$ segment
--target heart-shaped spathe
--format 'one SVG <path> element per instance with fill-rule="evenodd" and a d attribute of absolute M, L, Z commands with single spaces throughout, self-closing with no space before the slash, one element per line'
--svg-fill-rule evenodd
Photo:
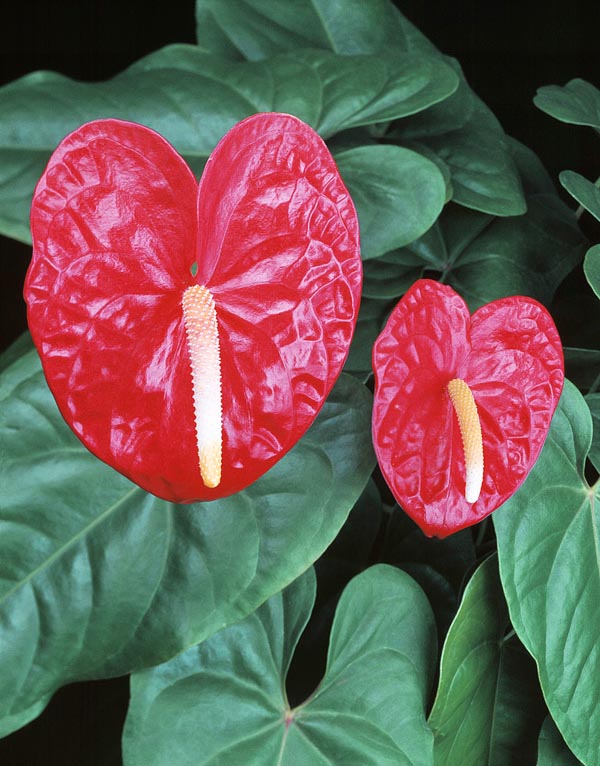
<path fill-rule="evenodd" d="M 376 380 L 373 419 L 373 441 L 381 470 L 397 501 L 428 536 L 443 537 L 479 521 L 500 506 L 522 484 L 539 455 L 562 390 L 564 375 L 562 347 L 554 322 L 544 307 L 534 300 L 519 296 L 500 299 L 479 308 L 471 317 L 465 301 L 449 287 L 430 280 L 420 280 L 412 286 L 392 312 L 373 349 L 373 364 Z"/>
<path fill-rule="evenodd" d="M 233 127 L 213 150 L 199 184 L 187 165 L 166 140 L 146 127 L 113 119 L 88 123 L 66 137 L 55 151 L 34 193 L 31 216 L 34 251 L 25 286 L 29 325 L 51 389 L 68 424 L 92 452 L 150 492 L 174 502 L 212 499 L 234 493 L 257 479 L 296 443 L 313 421 L 336 380 L 347 355 L 357 315 L 362 280 L 357 215 L 325 142 L 307 125 L 290 115 L 267 113 L 252 116 Z M 215 487 L 199 471 L 200 443 L 207 429 L 221 438 L 210 459 L 221 461 Z"/>

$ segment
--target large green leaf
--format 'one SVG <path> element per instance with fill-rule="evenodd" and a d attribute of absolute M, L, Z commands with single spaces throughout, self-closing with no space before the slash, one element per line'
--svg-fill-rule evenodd
<path fill-rule="evenodd" d="M 432 735 L 425 722 L 425 704 L 435 657 L 435 640 L 431 610 L 421 590 L 404 572 L 382 564 L 362 572 L 348 584 L 340 600 L 332 628 L 325 676 L 316 691 L 302 704 L 290 710 L 285 691 L 285 680 L 295 646 L 311 611 L 314 595 L 314 578 L 306 575 L 269 601 L 249 617 L 163 665 L 132 676 L 131 703 L 123 736 L 125 766 L 200 766 L 297 765 L 326 766 L 333 763 L 348 766 L 432 766 Z"/>
<path fill-rule="evenodd" d="M 539 737 L 538 744 L 538 755 L 537 766 L 581 766 L 580 762 L 570 751 L 564 742 L 561 735 L 551 717 L 547 716 L 542 726 Z"/>
<path fill-rule="evenodd" d="M 342 57 L 327 51 L 297 51 L 257 63 L 239 63 L 204 54 L 194 46 L 174 45 L 153 53 L 108 82 L 82 83 L 54 73 L 40 72 L 26 76 L 0 89 L 0 232 L 30 242 L 28 221 L 31 195 L 49 157 L 62 138 L 83 123 L 94 119 L 115 117 L 145 124 L 165 136 L 199 174 L 216 143 L 235 123 L 255 112 L 274 111 L 296 114 L 326 137 L 344 129 L 393 119 L 421 110 L 447 96 L 457 87 L 458 80 L 451 68 L 437 56 L 406 54 Z"/>
<path fill-rule="evenodd" d="M 567 381 L 545 445 L 534 468 L 521 489 L 494 514 L 502 582 L 514 628 L 537 662 L 541 684 L 548 707 L 571 750 L 588 766 L 600 765 L 600 581 L 600 480 L 591 489 L 585 480 L 584 468 L 592 437 L 592 421 L 583 396 Z"/>
<path fill-rule="evenodd" d="M 36 353 L 32 351 L 21 356 L 0 375 L 0 450 L 2 454 L 0 485 L 0 731 L 7 733 L 38 713 L 45 698 L 61 685 L 73 680 L 117 675 L 162 661 L 247 614 L 305 570 L 334 538 L 367 481 L 374 464 L 370 435 L 370 394 L 358 381 L 342 375 L 312 428 L 291 452 L 250 488 L 223 500 L 177 507 L 144 492 L 90 454 L 71 433 L 61 417 L 44 380 Z"/>
<path fill-rule="evenodd" d="M 508 295 L 525 294 L 549 304 L 558 285 L 580 260 L 585 246 L 585 240 L 579 229 L 574 213 L 560 200 L 557 194 L 548 192 L 544 176 L 540 176 L 535 156 L 520 146 L 514 151 L 527 188 L 528 211 L 525 215 L 508 218 L 491 216 L 450 204 L 446 206 L 435 225 L 422 237 L 405 247 L 364 264 L 364 294 L 371 298 L 388 299 L 401 296 L 409 283 L 425 270 L 437 272 L 442 280 L 452 285 L 468 302 L 472 310 L 491 300 Z"/>
<path fill-rule="evenodd" d="M 461 84 L 455 95 L 415 118 L 404 120 L 386 138 L 393 138 L 414 149 L 420 144 L 426 157 L 433 152 L 439 162 L 451 171 L 455 202 L 496 215 L 516 215 L 524 212 L 525 205 L 517 171 L 508 148 L 505 134 L 493 114 L 468 86 L 457 62 L 443 58 L 431 43 L 387 0 L 297 0 L 292 4 L 287 0 L 228 0 L 227 4 L 216 0 L 196 0 L 196 13 L 199 44 L 206 49 L 232 58 L 260 59 L 298 47 L 309 45 L 347 55 L 359 53 L 379 54 L 392 50 L 440 58 L 453 66 Z"/>
<path fill-rule="evenodd" d="M 600 300 L 600 243 L 591 247 L 585 255 L 583 267 L 585 275 L 590 285 L 597 296 Z"/>
<path fill-rule="evenodd" d="M 535 757 L 536 735 L 545 711 L 538 688 L 535 666 L 519 643 L 505 638 L 509 620 L 500 582 L 496 556 L 491 556 L 480 565 L 467 584 L 459 609 L 450 628 L 443 647 L 439 683 L 436 698 L 428 721 L 435 734 L 435 763 L 441 766 L 506 766 L 531 763 Z"/>
<path fill-rule="evenodd" d="M 197 39 L 200 48 L 223 56 L 253 60 L 267 58 L 283 51 L 300 47 L 316 47 L 344 54 L 376 53 L 393 47 L 407 52 L 416 46 L 427 49 L 432 48 L 388 0 L 321 0 L 250 0 L 196 0 Z"/>
<path fill-rule="evenodd" d="M 580 205 L 600 222 L 600 189 L 598 185 L 593 183 L 581 175 L 573 171 L 566 170 L 559 173 L 559 179 L 562 185 Z"/>
<path fill-rule="evenodd" d="M 460 79 L 460 86 L 452 96 L 422 113 L 405 119 L 398 123 L 390 135 L 394 140 L 402 142 L 418 140 L 428 147 L 447 165 L 451 173 L 454 201 L 469 208 L 501 216 L 511 216 L 525 213 L 526 207 L 518 172 L 510 150 L 509 142 L 500 124 L 492 112 L 469 88 L 458 64 L 451 60 Z"/>
<path fill-rule="evenodd" d="M 550 85 L 539 88 L 533 102 L 538 108 L 557 119 L 567 123 L 590 126 L 600 130 L 600 90 L 591 84 L 584 80 L 576 78 L 570 81 L 564 86 Z"/>
<path fill-rule="evenodd" d="M 337 153 L 334 158 L 356 206 L 360 225 L 362 259 L 377 258 L 390 250 L 406 245 L 424 234 L 434 223 L 444 206 L 446 186 L 443 176 L 434 163 L 420 154 L 400 147 L 379 145 L 375 146 L 364 146 Z"/>

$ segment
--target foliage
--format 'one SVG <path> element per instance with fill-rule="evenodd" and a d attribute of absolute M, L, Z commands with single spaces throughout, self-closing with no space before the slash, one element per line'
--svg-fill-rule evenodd
<path fill-rule="evenodd" d="M 198 45 L 174 45 L 152 53 L 106 82 L 84 83 L 54 72 L 35 72 L 0 88 L 0 233 L 29 243 L 28 213 L 34 186 L 56 145 L 67 133 L 91 119 L 113 117 L 140 122 L 167 137 L 199 176 L 213 147 L 236 122 L 258 111 L 286 111 L 308 122 L 326 140 L 358 210 L 364 271 L 363 300 L 347 365 L 316 421 L 298 445 L 249 489 L 222 500 L 179 507 L 151 496 L 89 454 L 63 423 L 27 334 L 0 356 L 0 734 L 7 735 L 41 714 L 56 688 L 74 681 L 131 674 L 131 702 L 123 737 L 124 764 L 351 764 L 441 766 L 577 763 L 600 766 L 600 347 L 588 344 L 589 328 L 568 325 L 567 382 L 542 453 L 527 480 L 488 520 L 441 541 L 424 537 L 392 499 L 375 464 L 371 443 L 371 347 L 398 299 L 423 275 L 450 284 L 474 310 L 486 302 L 518 293 L 538 299 L 558 318 L 573 279 L 580 287 L 567 298 L 600 307 L 600 246 L 581 233 L 582 220 L 600 220 L 599 184 L 567 169 L 560 174 L 560 193 L 533 151 L 506 136 L 498 120 L 470 88 L 458 63 L 439 52 L 388 0 L 196 0 Z M 600 93 L 592 83 L 574 80 L 540 88 L 534 103 L 546 113 L 580 130 L 600 130 Z"/>

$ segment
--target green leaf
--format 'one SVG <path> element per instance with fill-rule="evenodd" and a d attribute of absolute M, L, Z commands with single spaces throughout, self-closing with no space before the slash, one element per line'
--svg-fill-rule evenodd
<path fill-rule="evenodd" d="M 600 90 L 584 80 L 576 78 L 570 81 L 563 87 L 555 85 L 550 85 L 539 88 L 533 100 L 537 107 L 554 118 L 567 123 L 590 126 L 600 130 Z"/>
<path fill-rule="evenodd" d="M 598 472 L 600 473 L 600 393 L 590 393 L 585 396 L 585 400 L 590 410 L 593 424 L 593 434 L 592 441 L 588 457 Z"/>
<path fill-rule="evenodd" d="M 551 717 L 547 716 L 542 726 L 538 742 L 538 755 L 537 766 L 581 766 L 580 761 L 573 755 L 564 742 L 561 735 Z"/>
<path fill-rule="evenodd" d="M 54 73 L 37 72 L 0 88 L 0 232 L 30 242 L 28 219 L 32 193 L 50 155 L 65 135 L 89 120 L 112 117 L 135 121 L 157 130 L 185 157 L 198 176 L 215 144 L 237 122 L 255 112 L 274 111 L 296 114 L 326 137 L 345 129 L 393 119 L 424 109 L 452 92 L 457 87 L 457 76 L 439 57 L 411 54 L 341 57 L 326 51 L 297 51 L 258 63 L 237 63 L 204 54 L 194 46 L 174 45 L 153 53 L 108 82 L 82 83 Z"/>
<path fill-rule="evenodd" d="M 312 46 L 345 54 L 380 54 L 390 51 L 417 53 L 445 61 L 453 67 L 460 81 L 459 91 L 452 97 L 415 119 L 404 120 L 387 138 L 397 136 L 407 148 L 416 148 L 415 141 L 425 147 L 425 157 L 434 152 L 440 165 L 450 168 L 455 202 L 496 215 L 515 215 L 524 212 L 525 206 L 518 175 L 508 150 L 506 136 L 493 114 L 470 89 L 457 63 L 442 56 L 428 40 L 387 0 L 297 0 L 291 5 L 288 0 L 228 0 L 227 4 L 215 0 L 196 0 L 196 13 L 199 45 L 220 55 L 235 58 L 261 59 L 299 47 Z"/>
<path fill-rule="evenodd" d="M 197 43 L 204 49 L 220 55 L 253 60 L 267 58 L 281 52 L 300 47 L 316 47 L 348 55 L 374 53 L 387 49 L 409 50 L 414 44 L 407 23 L 388 0 L 370 0 L 368 4 L 361 0 L 294 0 L 293 4 L 286 0 L 229 0 L 225 4 L 219 0 L 196 0 Z"/>
<path fill-rule="evenodd" d="M 364 297 L 361 300 L 358 318 L 349 354 L 343 370 L 364 382 L 372 373 L 372 347 L 395 302 Z"/>
<path fill-rule="evenodd" d="M 584 272 L 587 280 L 597 297 L 600 299 L 600 243 L 590 248 L 585 255 L 583 266 Z"/>
<path fill-rule="evenodd" d="M 451 171 L 448 165 L 429 147 L 421 142 L 416 141 L 404 141 L 403 146 L 414 151 L 432 162 L 436 165 L 443 177 L 446 189 L 445 196 L 445 202 L 449 201 L 453 198 L 454 194 Z"/>
<path fill-rule="evenodd" d="M 308 574 L 272 598 L 249 617 L 163 665 L 132 676 L 131 702 L 123 737 L 124 766 L 198 765 L 246 766 L 250 763 L 289 765 L 360 764 L 364 766 L 432 766 L 432 735 L 425 722 L 425 706 L 435 654 L 433 620 L 427 600 L 417 585 L 404 572 L 380 564 L 360 574 L 349 583 L 340 599 L 332 628 L 325 676 L 316 691 L 302 704 L 290 710 L 285 692 L 285 679 L 298 638 L 308 618 L 314 599 L 314 578 Z"/>
<path fill-rule="evenodd" d="M 542 689 L 549 709 L 572 751 L 588 766 L 597 766 L 600 762 L 600 625 L 600 545 L 600 481 L 590 489 L 583 474 L 592 436 L 592 421 L 583 397 L 567 380 L 542 453 L 524 485 L 494 515 L 502 582 L 514 628 L 538 666 Z"/>
<path fill-rule="evenodd" d="M 472 530 L 468 529 L 457 532 L 443 539 L 427 538 L 420 529 L 398 505 L 394 504 L 390 513 L 384 539 L 381 544 L 382 555 L 385 561 L 405 569 L 410 564 L 428 565 L 437 571 L 450 583 L 457 594 L 461 588 L 465 573 L 475 564 L 475 551 L 472 534 Z"/>
<path fill-rule="evenodd" d="M 0 354 L 0 373 L 10 366 L 21 357 L 31 351 L 34 347 L 33 341 L 30 334 L 27 330 L 19 336 L 9 347 Z"/>
<path fill-rule="evenodd" d="M 573 381 L 582 392 L 590 391 L 590 389 L 595 388 L 600 384 L 600 350 L 585 348 L 564 347 L 564 353 L 566 374 L 569 379 Z"/>
<path fill-rule="evenodd" d="M 554 194 L 529 194 L 528 199 L 529 210 L 525 215 L 513 218 L 495 218 L 450 204 L 445 207 L 437 222 L 423 237 L 404 248 L 386 254 L 382 257 L 364 264 L 364 295 L 381 300 L 400 296 L 411 282 L 425 270 L 438 273 L 440 279 L 455 288 L 467 301 L 472 310 L 492 300 L 514 294 L 528 295 L 548 305 L 563 278 L 579 263 L 585 242 L 572 211 Z"/>
<path fill-rule="evenodd" d="M 399 147 L 379 145 L 359 147 L 336 154 L 335 159 L 344 180 L 351 194 L 357 210 L 360 225 L 363 259 L 375 258 L 393 249 L 407 244 L 419 237 L 433 225 L 444 205 L 446 188 L 444 178 L 434 163 L 417 153 Z"/>
<path fill-rule="evenodd" d="M 537 732 L 545 709 L 536 698 L 540 697 L 535 667 L 522 648 L 504 637 L 510 621 L 500 583 L 496 556 L 491 556 L 480 565 L 467 584 L 460 606 L 446 638 L 442 653 L 439 685 L 429 721 L 435 737 L 435 764 L 459 764 L 463 766 L 497 766 L 532 762 L 535 755 L 535 741 L 531 732 Z"/>
<path fill-rule="evenodd" d="M 449 169 L 451 174 L 454 202 L 475 210 L 501 216 L 519 215 L 525 212 L 526 206 L 518 171 L 513 158 L 509 142 L 500 124 L 489 108 L 471 91 L 458 64 L 450 59 L 460 80 L 460 85 L 453 95 L 423 112 L 404 119 L 398 123 L 388 137 L 400 143 L 419 141 L 433 151 Z"/>
<path fill-rule="evenodd" d="M 600 221 L 600 188 L 583 176 L 573 171 L 566 170 L 559 173 L 559 179 L 562 185 L 577 202 L 598 220 Z"/>
<path fill-rule="evenodd" d="M 543 303 L 549 304 L 559 284 L 580 260 L 585 240 L 579 229 L 574 213 L 560 200 L 556 192 L 548 193 L 547 176 L 540 168 L 539 162 L 533 153 L 521 145 L 511 142 L 511 147 L 524 181 L 527 192 L 528 212 L 521 216 L 508 218 L 491 216 L 450 204 L 445 207 L 436 223 L 424 236 L 402 249 L 388 253 L 381 258 L 364 264 L 364 295 L 378 299 L 398 297 L 405 291 L 407 282 L 419 274 L 419 261 L 422 270 L 439 272 L 440 279 L 452 285 L 467 301 L 472 310 L 485 303 L 507 295 L 522 294 L 531 296 Z"/>
<path fill-rule="evenodd" d="M 438 633 L 438 639 L 441 646 L 458 606 L 458 598 L 464 576 L 474 563 L 475 553 L 471 530 L 463 530 L 442 540 L 426 537 L 419 528 L 404 512 L 398 505 L 394 504 L 386 513 L 387 521 L 379 545 L 379 560 L 399 567 L 409 574 L 423 589 L 429 600 L 434 612 Z"/>
<path fill-rule="evenodd" d="M 0 483 L 0 640 L 3 661 L 0 667 L 0 730 L 4 733 L 27 722 L 54 690 L 69 681 L 118 675 L 162 661 L 247 614 L 307 568 L 335 537 L 366 483 L 374 465 L 370 435 L 370 394 L 360 383 L 342 375 L 314 424 L 297 446 L 256 483 L 234 496 L 209 503 L 175 506 L 144 492 L 89 453 L 67 428 L 44 381 L 36 353 L 21 355 L 0 377 L 0 449 L 2 456 Z"/>

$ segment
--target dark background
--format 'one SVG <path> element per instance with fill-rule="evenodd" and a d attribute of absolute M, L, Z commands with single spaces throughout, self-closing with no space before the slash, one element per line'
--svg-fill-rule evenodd
<path fill-rule="evenodd" d="M 591 129 L 560 124 L 533 107 L 532 99 L 538 86 L 564 83 L 578 76 L 600 87 L 600 0 L 565 0 L 485 2 L 478 0 L 406 0 L 396 4 L 442 51 L 458 58 L 472 87 L 494 111 L 507 132 L 532 147 L 555 178 L 561 169 L 575 169 L 593 180 L 600 174 L 600 142 Z M 170 42 L 195 42 L 194 0 L 173 0 L 153 4 L 145 0 L 54 0 L 12 3 L 0 22 L 0 85 L 36 69 L 51 69 L 81 80 L 101 80 L 112 76 L 140 57 Z M 0 763 L 4 766 L 112 766 L 119 763 L 120 735 L 126 710 L 128 690 L 126 678 L 73 685 L 58 692 L 42 716 L 23 729 L 0 741 Z M 2 272 L 0 282 L 0 348 L 4 347 L 25 329 L 25 309 L 20 295 L 31 248 L 0 237 Z"/>

